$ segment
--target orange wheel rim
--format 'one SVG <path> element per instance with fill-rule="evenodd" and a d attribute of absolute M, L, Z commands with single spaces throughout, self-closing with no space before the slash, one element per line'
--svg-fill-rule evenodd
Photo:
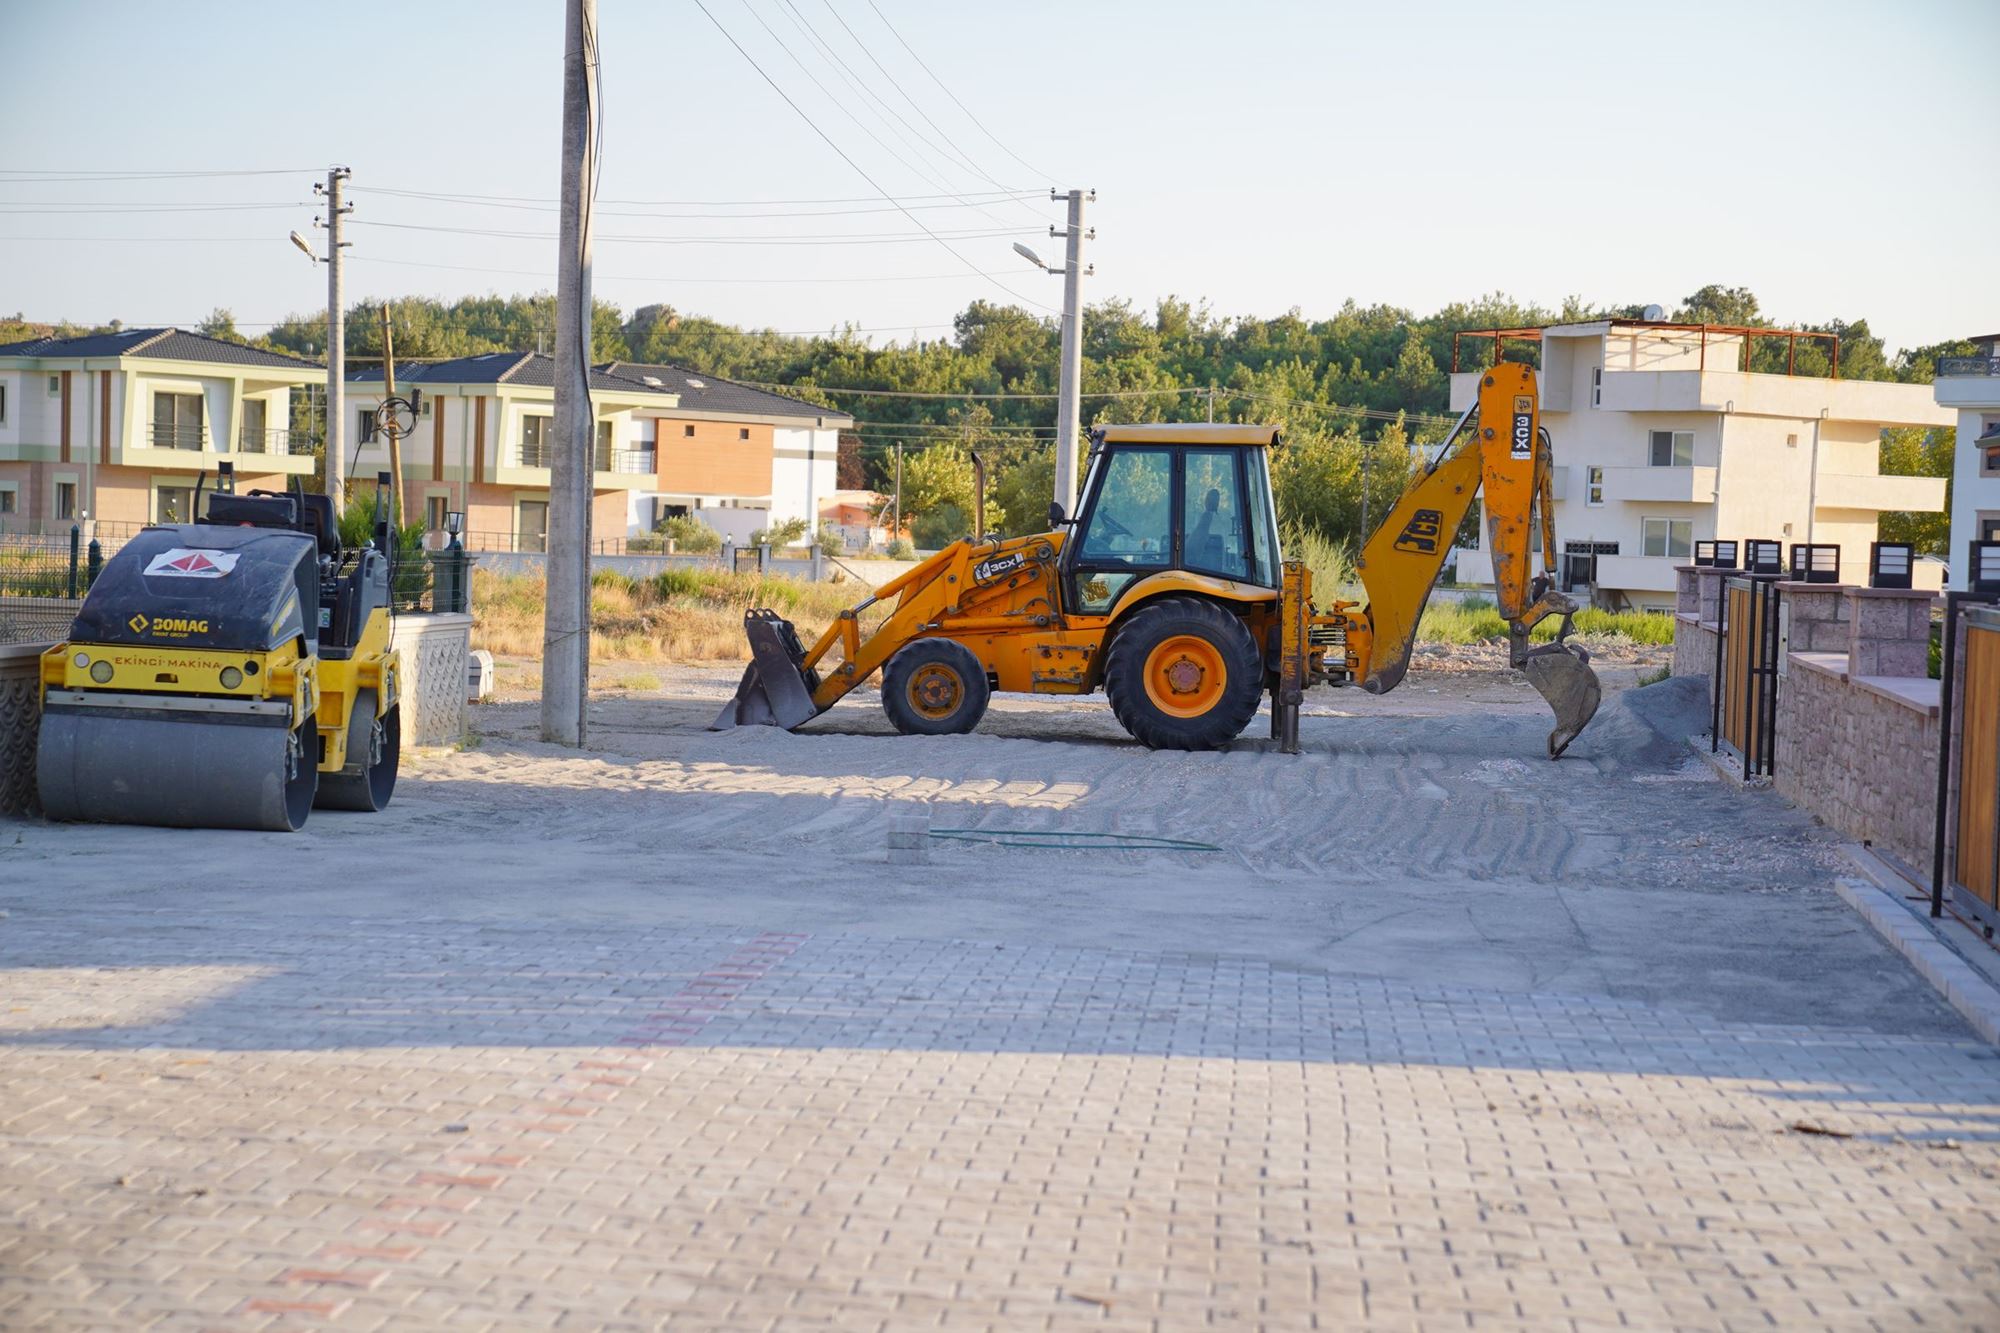
<path fill-rule="evenodd" d="M 1217 646 L 1198 635 L 1177 635 L 1162 641 L 1148 654 L 1143 673 L 1147 696 L 1154 706 L 1170 716 L 1185 718 L 1199 717 L 1211 711 L 1221 699 L 1227 683 L 1226 667 Z"/>
<path fill-rule="evenodd" d="M 956 670 L 941 664 L 926 664 L 913 674 L 907 688 L 908 702 L 917 713 L 933 720 L 949 717 L 959 706 L 964 697 L 964 684 Z"/>

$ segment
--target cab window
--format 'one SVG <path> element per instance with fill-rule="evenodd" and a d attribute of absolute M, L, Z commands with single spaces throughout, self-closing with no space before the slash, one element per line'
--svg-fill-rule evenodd
<path fill-rule="evenodd" d="M 1172 453 L 1163 449 L 1121 449 L 1110 456 L 1081 544 L 1082 562 L 1095 567 L 1166 567 L 1172 555 L 1171 494 Z"/>
<path fill-rule="evenodd" d="M 1189 570 L 1241 581 L 1248 575 L 1244 514 L 1236 449 L 1189 449 L 1184 450 L 1183 531 L 1183 566 Z"/>

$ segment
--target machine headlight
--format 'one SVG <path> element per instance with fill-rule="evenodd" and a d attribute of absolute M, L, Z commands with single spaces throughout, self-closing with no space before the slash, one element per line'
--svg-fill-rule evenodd
<path fill-rule="evenodd" d="M 90 664 L 90 659 L 87 653 L 79 652 L 74 656 L 74 663 L 76 667 L 80 669 L 87 668 Z"/>
<path fill-rule="evenodd" d="M 220 673 L 220 682 L 224 688 L 233 690 L 239 687 L 243 681 L 243 673 L 235 667 L 224 667 Z"/>
<path fill-rule="evenodd" d="M 99 684 L 105 684 L 111 681 L 114 673 L 112 665 L 108 660 L 98 660 L 89 667 L 89 674 L 92 680 Z"/>

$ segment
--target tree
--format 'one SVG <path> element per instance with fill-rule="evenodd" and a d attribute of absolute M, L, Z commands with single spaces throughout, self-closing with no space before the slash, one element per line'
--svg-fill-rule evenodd
<path fill-rule="evenodd" d="M 1912 543 L 1920 554 L 1948 556 L 1950 495 L 1956 440 L 1953 427 L 1885 429 L 1882 434 L 1880 470 L 1883 475 L 1938 477 L 1946 478 L 1945 510 L 1941 513 L 1886 511 L 1879 516 L 1878 533 L 1881 540 Z"/>
<path fill-rule="evenodd" d="M 196 332 L 206 336 L 233 342 L 246 342 L 238 331 L 234 322 L 233 313 L 227 309 L 218 307 L 213 309 L 208 317 L 197 326 Z"/>
<path fill-rule="evenodd" d="M 860 436 L 850 433 L 843 433 L 837 438 L 836 487 L 845 490 L 859 490 L 868 488 L 868 481 L 863 461 L 861 447 L 862 442 Z"/>
<path fill-rule="evenodd" d="M 1673 316 L 1675 322 L 1717 324 L 1755 327 L 1769 324 L 1760 314 L 1757 298 L 1749 289 L 1708 284 L 1686 297 Z"/>

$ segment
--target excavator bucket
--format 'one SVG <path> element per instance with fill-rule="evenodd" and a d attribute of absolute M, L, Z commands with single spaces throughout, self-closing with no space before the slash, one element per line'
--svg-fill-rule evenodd
<path fill-rule="evenodd" d="M 1557 724 L 1548 739 L 1549 757 L 1553 760 L 1560 756 L 1595 715 L 1601 700 L 1601 685 L 1589 664 L 1589 654 L 1585 649 L 1560 641 L 1530 649 L 1521 668 L 1528 679 L 1554 711 Z"/>
<path fill-rule="evenodd" d="M 766 608 L 746 611 L 745 630 L 752 652 L 752 663 L 745 671 L 737 691 L 709 728 L 712 732 L 747 725 L 769 725 L 791 730 L 820 712 L 812 699 L 815 683 L 803 666 L 805 651 L 792 624 Z"/>

